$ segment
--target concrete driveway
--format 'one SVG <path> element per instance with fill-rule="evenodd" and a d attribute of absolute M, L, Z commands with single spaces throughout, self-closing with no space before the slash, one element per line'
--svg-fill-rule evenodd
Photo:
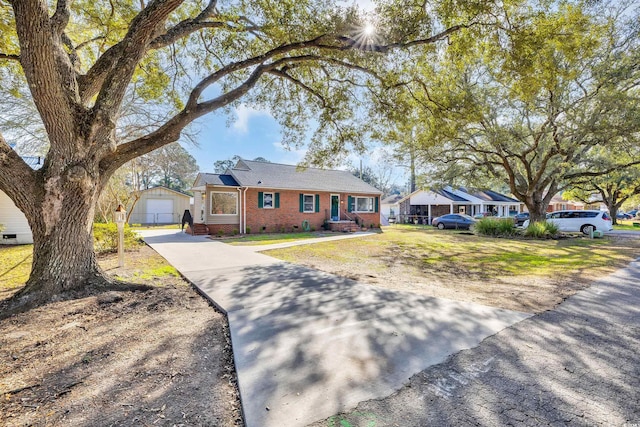
<path fill-rule="evenodd" d="M 413 375 L 463 349 L 474 347 L 484 339 L 530 315 L 480 305 L 386 290 L 307 268 L 286 263 L 256 252 L 255 248 L 230 246 L 204 237 L 196 237 L 169 230 L 144 232 L 145 241 L 177 269 L 228 315 L 237 373 L 245 420 L 248 427 L 303 426 L 349 408 L 364 400 L 387 396 L 402 386 Z"/>

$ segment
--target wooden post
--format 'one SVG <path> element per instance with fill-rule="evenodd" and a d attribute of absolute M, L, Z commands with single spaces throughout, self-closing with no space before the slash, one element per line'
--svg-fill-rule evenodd
<path fill-rule="evenodd" d="M 126 211 L 122 205 L 118 205 L 115 212 L 115 221 L 117 225 L 118 233 L 118 267 L 124 267 L 124 224 L 126 220 Z"/>

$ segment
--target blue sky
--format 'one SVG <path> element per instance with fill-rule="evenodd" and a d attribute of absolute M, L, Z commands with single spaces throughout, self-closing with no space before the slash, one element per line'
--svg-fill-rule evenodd
<path fill-rule="evenodd" d="M 195 124 L 198 133 L 196 138 L 198 145 L 186 143 L 182 144 L 196 160 L 201 172 L 214 172 L 213 164 L 218 160 L 225 160 L 237 155 L 246 159 L 262 157 L 274 163 L 296 164 L 302 161 L 306 153 L 306 145 L 298 149 L 294 148 L 287 149 L 281 144 L 282 138 L 280 125 L 273 118 L 268 111 L 260 111 L 242 104 L 228 115 L 221 112 L 207 115 L 198 120 Z M 361 159 L 365 165 L 374 167 L 380 158 L 386 155 L 381 147 L 370 144 L 369 151 L 362 156 L 353 153 L 347 160 L 353 166 L 359 165 Z M 399 183 L 405 180 L 405 169 L 398 167 L 394 172 L 395 180 Z M 338 168 L 343 169 L 351 165 L 344 164 Z"/>
<path fill-rule="evenodd" d="M 305 148 L 288 151 L 281 144 L 281 130 L 279 125 L 268 112 L 256 110 L 243 104 L 234 110 L 230 118 L 222 112 L 204 116 L 196 122 L 196 127 L 199 131 L 197 138 L 198 147 L 183 142 L 183 145 L 197 161 L 201 172 L 212 172 L 214 162 L 218 160 L 224 160 L 237 155 L 243 158 L 252 159 L 258 157 L 263 157 L 272 162 L 291 164 L 295 164 L 301 161 L 307 152 Z M 373 10 L 373 3 L 369 0 L 355 0 L 358 5 L 368 10 Z M 353 164 L 359 164 L 359 157 L 354 156 L 350 159 Z M 365 158 L 375 160 L 376 156 L 373 152 Z M 341 2 L 347 5 L 352 4 L 354 0 L 349 0 Z"/>
<path fill-rule="evenodd" d="M 198 148 L 188 144 L 182 144 L 197 161 L 201 171 L 206 172 L 212 172 L 214 161 L 227 159 L 237 155 L 243 158 L 252 159 L 258 157 L 263 157 L 272 162 L 295 164 L 301 161 L 305 154 L 306 150 L 286 151 L 281 144 L 281 132 L 279 124 L 274 120 L 268 112 L 256 110 L 243 104 L 234 110 L 231 117 L 221 113 L 207 115 L 198 120 L 196 127 L 199 131 L 197 136 Z"/>

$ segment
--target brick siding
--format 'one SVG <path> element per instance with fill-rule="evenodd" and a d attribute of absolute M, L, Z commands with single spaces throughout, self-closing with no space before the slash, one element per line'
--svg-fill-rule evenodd
<path fill-rule="evenodd" d="M 302 229 L 302 221 L 307 220 L 311 229 L 320 230 L 325 220 L 330 217 L 331 201 L 331 194 L 339 194 L 341 202 L 341 219 L 346 219 L 345 213 L 347 206 L 349 193 L 307 192 L 287 190 L 263 189 L 251 189 L 247 190 L 246 199 L 246 216 L 247 226 L 252 233 L 269 232 L 289 232 Z M 319 195 L 319 212 L 307 213 L 300 212 L 300 193 Z M 258 192 L 269 193 L 279 193 L 279 208 L 258 208 Z M 358 213 L 367 226 L 374 223 L 374 227 L 379 227 L 380 217 L 379 213 Z M 363 197 L 380 197 L 377 195 L 357 195 Z"/>
<path fill-rule="evenodd" d="M 209 235 L 216 235 L 220 234 L 227 235 L 237 234 L 241 232 L 238 224 L 207 224 L 207 228 L 209 229 Z"/>

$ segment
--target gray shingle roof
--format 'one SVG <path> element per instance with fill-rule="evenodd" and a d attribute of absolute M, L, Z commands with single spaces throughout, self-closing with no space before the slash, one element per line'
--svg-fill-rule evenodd
<path fill-rule="evenodd" d="M 404 197 L 399 194 L 395 194 L 387 197 L 379 202 L 382 204 L 394 204 L 403 199 L 403 198 Z"/>
<path fill-rule="evenodd" d="M 239 168 L 235 167 L 228 171 L 241 186 L 272 189 L 286 189 L 316 191 L 325 191 L 376 194 L 381 194 L 381 191 L 359 179 L 347 171 L 308 168 L 298 170 L 296 166 L 273 163 L 242 160 L 238 162 Z"/>
<path fill-rule="evenodd" d="M 471 191 L 461 188 L 461 190 L 466 192 L 470 194 L 479 199 L 487 201 L 521 203 L 517 200 L 491 190 L 479 190 Z"/>

